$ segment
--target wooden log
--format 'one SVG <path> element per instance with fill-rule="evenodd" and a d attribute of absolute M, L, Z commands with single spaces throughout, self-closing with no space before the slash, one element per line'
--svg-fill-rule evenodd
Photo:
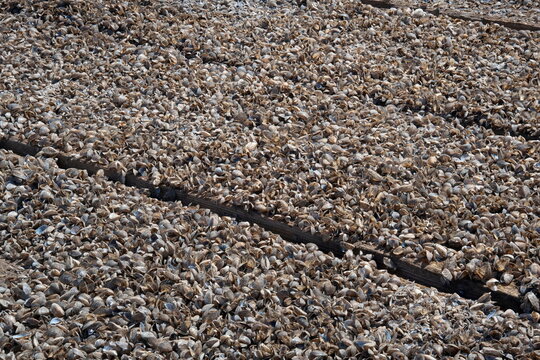
<path fill-rule="evenodd" d="M 465 298 L 476 300 L 485 294 L 490 293 L 492 299 L 496 304 L 505 309 L 512 309 L 517 313 L 521 313 L 521 300 L 517 289 L 509 286 L 503 287 L 499 286 L 497 291 L 493 291 L 486 287 L 484 283 L 478 280 L 466 279 L 460 279 L 448 281 L 441 273 L 440 267 L 436 266 L 431 266 L 422 267 L 412 262 L 413 260 L 401 258 L 392 254 L 376 249 L 373 245 L 361 244 L 356 249 L 357 254 L 361 252 L 372 255 L 378 267 L 386 268 L 390 272 L 398 276 L 425 286 L 433 287 L 442 292 L 449 293 L 456 293 Z M 384 260 L 385 258 L 391 260 L 391 266 L 388 265 L 389 262 Z"/>
<path fill-rule="evenodd" d="M 423 9 L 426 12 L 437 16 L 442 15 L 461 20 L 470 21 L 478 21 L 487 24 L 496 24 L 515 30 L 540 31 L 540 25 L 528 23 L 517 22 L 505 20 L 497 17 L 489 16 L 484 16 L 480 14 L 449 9 L 431 7 L 423 5 L 410 4 L 405 1 L 387 0 L 360 0 L 360 2 L 366 5 L 370 5 L 377 8 L 387 9 L 394 8 L 401 8 L 406 7 Z"/>

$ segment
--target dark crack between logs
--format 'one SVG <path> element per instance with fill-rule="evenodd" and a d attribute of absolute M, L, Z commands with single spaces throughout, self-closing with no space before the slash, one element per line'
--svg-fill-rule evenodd
<path fill-rule="evenodd" d="M 409 112 L 411 113 L 430 114 L 441 117 L 447 121 L 456 120 L 464 127 L 477 126 L 485 129 L 490 130 L 496 135 L 503 136 L 522 137 L 527 141 L 536 141 L 540 140 L 540 129 L 528 128 L 521 128 L 513 129 L 512 126 L 499 126 L 494 124 L 489 121 L 486 115 L 480 112 L 469 113 L 462 111 L 455 111 L 448 113 L 440 113 L 433 111 L 429 104 L 419 107 L 397 104 L 390 104 L 384 99 L 377 97 L 373 97 L 371 101 L 374 105 L 385 107 L 389 105 L 396 105 L 399 111 L 405 113 Z"/>

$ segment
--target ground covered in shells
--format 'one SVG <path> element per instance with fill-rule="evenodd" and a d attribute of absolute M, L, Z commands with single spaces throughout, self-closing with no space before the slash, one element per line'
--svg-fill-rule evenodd
<path fill-rule="evenodd" d="M 405 8 L 383 10 L 353 2 L 265 2 L 199 2 L 129 3 L 107 1 L 96 7 L 86 2 L 20 2 L 3 12 L 0 126 L 2 134 L 83 157 L 88 160 L 138 174 L 157 183 L 169 184 L 230 204 L 240 205 L 311 230 L 334 235 L 353 248 L 360 241 L 369 241 L 379 247 L 427 264 L 435 261 L 449 279 L 471 277 L 496 285 L 512 285 L 523 297 L 524 311 L 538 311 L 539 235 L 540 142 L 509 133 L 538 134 L 540 41 L 537 33 L 451 19 Z M 492 128 L 503 129 L 502 136 Z"/>
<path fill-rule="evenodd" d="M 332 235 L 352 251 L 365 242 L 423 265 L 436 265 L 447 279 L 474 278 L 493 288 L 507 286 L 518 292 L 529 321 L 498 312 L 488 304 L 477 305 L 390 278 L 380 283 L 380 274 L 365 258 L 338 260 L 305 247 L 286 245 L 268 233 L 197 210 L 159 203 L 130 190 L 78 172 L 57 170 L 51 160 L 23 160 L 2 152 L 3 205 L 0 224 L 4 261 L 0 268 L 19 290 L 4 285 L 2 307 L 10 314 L 3 326 L 2 345 L 10 353 L 33 352 L 45 338 L 44 357 L 70 348 L 69 343 L 83 342 L 70 356 L 135 354 L 161 349 L 195 357 L 211 348 L 217 353 L 232 349 L 247 356 L 352 356 L 357 352 L 387 355 L 425 353 L 435 357 L 475 351 L 496 357 L 500 353 L 518 355 L 538 349 L 537 323 L 539 316 L 540 234 L 539 33 L 431 15 L 413 8 L 378 9 L 353 1 L 300 1 L 140 2 L 28 1 L 0 1 L 0 135 L 54 149 L 106 166 L 135 173 L 157 184 L 173 185 L 227 204 L 242 206 L 305 229 Z M 418 324 L 400 323 L 416 304 L 426 304 Z M 245 316 L 225 307 L 231 296 L 242 298 L 248 309 Z M 267 295 L 260 294 L 261 265 L 273 271 Z M 402 308 L 391 326 L 377 332 L 388 320 L 389 305 Z M 462 339 L 449 328 L 467 325 Z M 305 323 L 292 321 L 299 316 L 292 304 L 305 313 Z M 489 5 L 468 1 L 461 5 L 485 9 Z M 487 324 L 505 327 L 488 336 Z M 345 310 L 340 316 L 325 311 L 337 306 Z M 334 332 L 311 333 L 330 324 Z M 176 324 L 192 322 L 194 326 L 180 331 Z M 504 9 L 518 17 L 511 1 Z M 303 288 L 292 295 L 290 281 Z M 442 328 L 427 322 L 428 317 L 441 321 Z M 194 286 L 198 296 L 181 293 Z M 529 14 L 535 9 L 524 3 L 521 9 Z M 79 309 L 66 316 L 68 304 Z M 256 340 L 257 332 L 274 334 Z M 314 315 L 306 309 L 319 305 Z M 442 344 L 460 344 L 450 350 Z M 229 255 L 239 263 L 227 264 Z"/>
<path fill-rule="evenodd" d="M 4 356 L 39 359 L 54 358 L 80 359 L 93 358 L 198 358 L 204 357 L 253 358 L 348 358 L 356 356 L 369 356 L 376 359 L 413 357 L 429 359 L 468 354 L 487 357 L 510 356 L 517 358 L 538 355 L 540 332 L 530 321 L 509 310 L 502 312 L 485 299 L 477 303 L 403 281 L 377 268 L 369 258 L 348 253 L 343 260 L 324 254 L 312 246 L 292 245 L 247 223 L 237 223 L 202 210 L 159 202 L 130 189 L 106 181 L 102 176 L 88 177 L 85 171 L 58 169 L 52 159 L 21 157 L 0 150 L 0 227 L 2 258 L 0 262 L 0 347 Z"/>
<path fill-rule="evenodd" d="M 450 10 L 453 12 L 475 17 L 485 17 L 507 21 L 524 22 L 537 25 L 540 25 L 540 8 L 536 0 L 504 0 L 502 1 L 492 0 L 422 0 L 401 0 L 396 3 L 405 4 L 411 7 L 422 7 L 427 6 L 442 10 Z"/>

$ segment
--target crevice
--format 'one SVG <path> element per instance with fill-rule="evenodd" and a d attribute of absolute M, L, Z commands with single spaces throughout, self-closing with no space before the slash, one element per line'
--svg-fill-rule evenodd
<path fill-rule="evenodd" d="M 510 29 L 517 30 L 540 31 L 540 26 L 535 24 L 514 22 L 491 17 L 487 17 L 479 15 L 477 16 L 471 16 L 462 12 L 450 9 L 433 8 L 416 4 L 408 4 L 406 3 L 388 0 L 360 0 L 360 2 L 366 5 L 370 5 L 374 7 L 383 9 L 398 8 L 405 8 L 405 7 L 421 9 L 426 12 L 438 16 L 442 15 L 457 19 L 467 21 L 472 21 L 481 22 L 485 24 L 496 24 Z"/>
<path fill-rule="evenodd" d="M 74 168 L 87 171 L 89 175 L 95 175 L 98 171 L 102 170 L 105 177 L 112 181 L 119 182 L 125 185 L 146 191 L 149 196 L 162 201 L 178 201 L 185 205 L 196 205 L 209 210 L 221 216 L 225 216 L 255 224 L 268 231 L 279 235 L 285 240 L 295 243 L 312 243 L 318 246 L 321 251 L 333 254 L 338 257 L 344 257 L 345 250 L 339 241 L 331 240 L 330 236 L 321 234 L 312 234 L 301 229 L 266 217 L 252 211 L 247 211 L 237 207 L 227 206 L 212 200 L 192 195 L 182 190 L 166 186 L 155 186 L 132 173 L 122 174 L 114 170 L 100 167 L 75 158 L 57 153 L 53 155 L 42 154 L 56 159 L 58 166 L 65 169 Z M 371 255 L 378 267 L 387 269 L 401 278 L 434 288 L 446 293 L 455 293 L 465 298 L 476 300 L 488 293 L 493 301 L 503 309 L 511 309 L 518 313 L 521 313 L 521 302 L 519 294 L 500 291 L 493 291 L 486 287 L 481 281 L 466 279 L 448 281 L 439 272 L 422 267 L 399 257 L 377 249 L 366 244 L 361 244 L 355 248 L 354 253 L 358 254 L 362 253 Z M 41 148 L 5 138 L 0 138 L 0 148 L 11 151 L 21 156 L 35 156 L 40 152 Z"/>
<path fill-rule="evenodd" d="M 400 108 L 398 103 L 398 111 L 406 113 L 407 112 L 423 114 L 430 114 L 441 117 L 446 120 L 457 120 L 463 127 L 478 126 L 492 131 L 496 135 L 503 136 L 522 137 L 527 141 L 536 141 L 540 140 L 540 129 L 528 128 L 518 128 L 514 129 L 512 125 L 506 126 L 502 126 L 494 124 L 488 120 L 486 115 L 480 112 L 468 113 L 461 111 L 453 111 L 449 113 L 441 113 L 433 111 L 430 105 L 428 104 L 418 107 L 407 105 L 402 105 Z M 385 107 L 389 105 L 385 99 L 377 97 L 372 97 L 371 102 L 375 105 Z"/>
<path fill-rule="evenodd" d="M 453 118 L 457 118 L 464 127 L 475 125 L 477 125 L 486 129 L 492 130 L 495 135 L 505 136 L 508 135 L 514 137 L 522 136 L 526 141 L 536 140 L 540 140 L 540 130 L 536 130 L 529 128 L 513 129 L 512 126 L 502 126 L 496 125 L 487 120 L 487 117 L 481 113 L 476 113 L 465 115 L 454 112 L 449 114 L 439 115 L 446 119 Z"/>

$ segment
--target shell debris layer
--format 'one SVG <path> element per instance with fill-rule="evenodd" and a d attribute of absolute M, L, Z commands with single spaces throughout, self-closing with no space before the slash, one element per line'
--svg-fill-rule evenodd
<path fill-rule="evenodd" d="M 169 184 L 229 204 L 251 209 L 312 231 L 335 235 L 354 248 L 359 241 L 369 241 L 381 248 L 420 263 L 435 263 L 451 280 L 470 276 L 495 286 L 512 286 L 521 294 L 525 311 L 537 311 L 540 239 L 539 199 L 540 144 L 534 140 L 539 128 L 538 69 L 540 49 L 539 34 L 424 14 L 419 15 L 409 8 L 383 10 L 353 2 L 132 2 L 105 1 L 96 6 L 83 1 L 22 1 L 3 8 L 0 35 L 2 39 L 0 90 L 0 135 L 54 149 L 123 171 L 131 171 L 157 184 Z"/>
<path fill-rule="evenodd" d="M 540 35 L 536 32 L 511 30 L 498 25 L 467 22 L 405 8 L 382 10 L 351 1 L 304 1 L 139 2 L 101 1 L 97 6 L 85 1 L 1 1 L 0 24 L 0 134 L 123 171 L 131 171 L 157 184 L 170 184 L 230 205 L 240 205 L 310 231 L 334 235 L 355 251 L 364 241 L 417 263 L 438 267 L 447 280 L 472 277 L 492 288 L 511 286 L 523 297 L 523 310 L 538 319 L 540 226 L 540 145 L 538 139 Z M 26 202 L 24 196 L 5 215 L 8 224 Z M 38 251 L 30 241 L 16 250 Z M 44 223 L 32 230 L 47 233 L 51 225 Z M 11 228 L 2 235 L 21 242 Z M 39 199 L 50 201 L 51 190 L 46 189 Z"/>
<path fill-rule="evenodd" d="M 349 358 L 368 357 L 376 359 L 415 357 L 442 358 L 472 354 L 477 357 L 509 355 L 530 358 L 538 355 L 539 328 L 530 321 L 509 310 L 503 312 L 492 305 L 488 298 L 473 302 L 404 281 L 376 268 L 370 257 L 347 255 L 343 260 L 323 253 L 312 246 L 291 245 L 257 227 L 235 222 L 200 209 L 159 202 L 131 189 L 106 181 L 100 174 L 90 178 L 85 171 L 59 169 L 51 159 L 28 157 L 24 158 L 0 150 L 0 225 L 2 268 L 19 266 L 10 276 L 11 286 L 0 285 L 0 354 L 7 358 L 36 358 L 97 359 L 105 357 L 123 358 L 176 359 L 209 357 L 247 359 Z"/>

